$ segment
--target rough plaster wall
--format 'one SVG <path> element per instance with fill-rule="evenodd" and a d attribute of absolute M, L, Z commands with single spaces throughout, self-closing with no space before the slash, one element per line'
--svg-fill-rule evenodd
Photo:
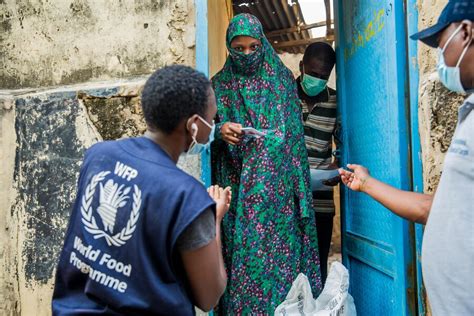
<path fill-rule="evenodd" d="M 448 1 L 446 0 L 418 0 L 418 8 L 419 14 L 418 25 L 418 29 L 421 30 L 436 23 L 438 19 L 439 15 L 444 7 Z M 418 56 L 420 77 L 420 81 L 422 83 L 421 76 L 427 76 L 436 70 L 435 69 L 437 59 L 437 54 L 436 50 L 429 47 L 423 44 L 419 43 L 418 48 Z"/>
<path fill-rule="evenodd" d="M 142 135 L 146 130 L 146 125 L 142 115 L 140 95 L 146 80 L 136 82 L 132 85 L 122 86 L 120 91 L 105 96 L 101 90 L 87 92 L 83 91 L 78 91 L 78 96 L 79 102 L 85 106 L 88 113 L 88 117 L 104 140 L 111 140 Z M 178 162 L 178 166 L 196 178 L 200 180 L 201 172 L 201 168 L 199 156 L 193 155 L 188 156 L 183 153 Z"/>
<path fill-rule="evenodd" d="M 80 91 L 78 95 L 79 102 L 84 105 L 87 110 L 90 119 L 104 140 L 111 140 L 140 135 L 145 132 L 146 126 L 143 120 L 140 102 L 140 94 L 143 87 L 144 81 L 139 81 L 136 85 L 132 86 L 122 87 L 122 91 L 118 91 L 112 95 L 104 95 L 98 91 L 99 93 Z"/>
<path fill-rule="evenodd" d="M 148 74 L 164 64 L 181 63 L 194 65 L 194 0 L 145 0 L 141 1 L 125 0 L 116 1 L 74 0 L 48 1 L 40 0 L 0 0 L 0 89 L 15 89 L 25 87 L 36 87 L 84 82 L 93 79 L 106 79 Z"/>
<path fill-rule="evenodd" d="M 432 74 L 421 84 L 419 105 L 420 135 L 423 157 L 423 168 L 424 188 L 425 192 L 434 193 L 440 179 L 444 158 L 450 144 L 456 125 L 458 109 L 466 97 L 456 93 L 450 92 L 442 86 L 438 79 L 437 74 Z"/>

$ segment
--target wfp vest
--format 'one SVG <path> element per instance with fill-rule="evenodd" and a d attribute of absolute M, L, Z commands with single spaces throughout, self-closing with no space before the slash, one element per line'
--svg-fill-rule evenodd
<path fill-rule="evenodd" d="M 151 140 L 141 137 L 96 144 L 87 151 L 79 177 L 77 195 L 58 265 L 52 306 L 54 315 L 83 314 L 193 315 L 194 309 L 187 287 L 187 283 L 179 255 L 174 248 L 176 241 L 185 228 L 205 210 L 210 207 L 215 208 L 214 203 L 202 185 L 192 177 L 179 169 L 165 152 Z"/>

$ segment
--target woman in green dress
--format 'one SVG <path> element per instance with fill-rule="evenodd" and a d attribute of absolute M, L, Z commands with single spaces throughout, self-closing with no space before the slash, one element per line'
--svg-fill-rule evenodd
<path fill-rule="evenodd" d="M 273 314 L 274 310 L 285 298 L 293 282 L 299 273 L 304 273 L 309 279 L 315 296 L 319 294 L 321 287 L 316 229 L 309 180 L 309 168 L 304 139 L 301 110 L 295 81 L 290 71 L 285 67 L 264 35 L 261 24 L 256 17 L 249 14 L 239 14 L 232 19 L 227 31 L 226 40 L 229 55 L 223 68 L 212 80 L 215 91 L 218 107 L 215 141 L 212 146 L 212 173 L 214 182 L 222 186 L 231 186 L 233 194 L 232 204 L 223 222 L 223 249 L 228 278 L 227 289 L 220 302 L 218 312 L 223 315 L 264 315 Z M 244 135 L 241 127 L 251 127 L 265 132 L 266 136 Z"/>

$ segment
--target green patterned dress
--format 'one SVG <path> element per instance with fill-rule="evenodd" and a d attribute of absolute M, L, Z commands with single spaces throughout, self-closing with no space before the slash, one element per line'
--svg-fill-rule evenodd
<path fill-rule="evenodd" d="M 316 229 L 309 180 L 309 165 L 305 146 L 301 112 L 295 81 L 290 71 L 285 67 L 264 35 L 261 25 L 257 18 L 249 14 L 240 14 L 233 18 L 227 31 L 226 42 L 230 54 L 223 68 L 212 80 L 218 106 L 216 138 L 212 146 L 212 174 L 214 183 L 232 187 L 233 197 L 231 207 L 222 224 L 224 258 L 229 278 L 227 289 L 219 304 L 218 313 L 224 315 L 273 315 L 274 310 L 284 299 L 298 274 L 303 272 L 309 279 L 315 296 L 319 294 L 321 286 Z M 221 139 L 220 128 L 224 122 L 237 122 L 244 126 L 268 131 L 265 137 L 245 136 L 239 145 L 233 146 L 226 143 Z M 248 55 L 235 51 L 229 46 L 232 39 L 240 34 L 259 39 L 263 43 L 256 51 Z"/>

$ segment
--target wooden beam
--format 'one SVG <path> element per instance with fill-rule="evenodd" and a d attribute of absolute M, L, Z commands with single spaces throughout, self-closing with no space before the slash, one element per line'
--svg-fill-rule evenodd
<path fill-rule="evenodd" d="M 332 36 L 307 39 L 288 41 L 281 42 L 275 43 L 271 42 L 272 46 L 276 49 L 289 48 L 289 47 L 302 46 L 306 46 L 312 43 L 317 42 L 323 41 L 326 42 L 333 42 L 334 40 L 334 35 L 330 35 Z"/>
<path fill-rule="evenodd" d="M 325 21 L 321 21 L 323 22 L 319 22 L 306 25 L 295 26 L 290 28 L 272 31 L 265 34 L 267 38 L 269 38 L 287 34 L 290 33 L 298 32 L 314 28 L 326 26 L 327 22 Z M 331 20 L 331 24 L 335 21 Z"/>
<path fill-rule="evenodd" d="M 330 30 L 333 23 L 333 21 L 331 19 L 331 5 L 330 0 L 324 0 L 326 12 L 326 22 L 327 30 Z M 328 35 L 328 32 L 327 33 Z"/>

